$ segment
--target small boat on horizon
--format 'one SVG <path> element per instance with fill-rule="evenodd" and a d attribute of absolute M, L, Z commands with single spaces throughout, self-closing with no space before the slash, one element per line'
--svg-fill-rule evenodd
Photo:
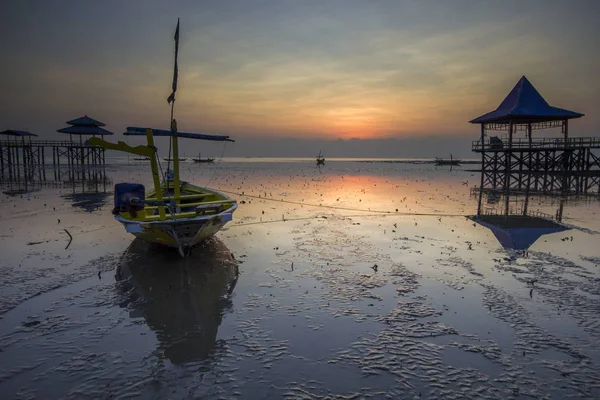
<path fill-rule="evenodd" d="M 176 159 L 175 158 L 167 157 L 163 157 L 163 160 L 169 162 L 174 162 L 176 160 L 180 162 L 183 162 L 187 160 L 188 159 L 184 157 L 180 157 Z"/>
<path fill-rule="evenodd" d="M 435 165 L 456 165 L 454 166 L 461 165 L 459 164 L 463 161 L 459 159 L 453 159 L 453 157 L 451 153 L 450 155 L 450 159 L 444 159 L 437 157 L 435 157 Z"/>
<path fill-rule="evenodd" d="M 198 155 L 198 158 L 192 158 L 193 161 L 197 163 L 210 163 L 214 162 L 215 158 L 206 158 L 202 159 L 201 154 L 200 152 Z"/>
<path fill-rule="evenodd" d="M 318 156 L 317 157 L 317 166 L 324 166 L 325 164 L 325 159 L 323 155 L 322 157 L 322 152 L 320 151 Z"/>
<path fill-rule="evenodd" d="M 133 160 L 136 161 L 148 161 L 151 159 L 148 157 L 134 157 Z"/>

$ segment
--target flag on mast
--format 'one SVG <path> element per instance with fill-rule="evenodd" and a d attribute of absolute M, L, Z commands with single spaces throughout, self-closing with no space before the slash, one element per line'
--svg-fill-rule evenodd
<path fill-rule="evenodd" d="M 169 104 L 175 101 L 175 94 L 177 89 L 178 73 L 178 67 L 177 60 L 178 56 L 179 34 L 179 17 L 174 37 L 175 43 L 175 57 L 174 68 L 172 88 L 172 92 L 170 96 L 169 96 L 167 100 Z"/>

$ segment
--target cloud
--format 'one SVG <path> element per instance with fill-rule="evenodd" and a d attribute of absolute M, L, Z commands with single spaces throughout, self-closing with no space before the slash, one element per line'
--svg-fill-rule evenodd
<path fill-rule="evenodd" d="M 599 8 L 594 2 L 473 2 L 413 2 L 379 1 L 277 2 L 259 0 L 250 2 L 180 2 L 176 8 L 153 2 L 140 4 L 114 2 L 111 7 L 84 2 L 61 2 L 57 5 L 23 2 L 5 11 L 7 23 L 1 28 L 5 73 L 0 80 L 6 94 L 0 116 L 15 127 L 33 124 L 41 129 L 82 113 L 92 114 L 117 128 L 137 124 L 168 125 L 169 108 L 165 101 L 170 89 L 175 16 L 181 16 L 180 80 L 176 109 L 179 125 L 190 129 L 247 135 L 267 135 L 285 137 L 381 137 L 476 132 L 466 121 L 495 108 L 524 73 L 552 104 L 588 113 L 580 127 L 590 130 L 600 124 L 600 118 L 591 112 L 600 105 L 600 83 L 594 78 L 600 66 L 599 51 L 592 45 L 598 29 L 593 17 Z"/>

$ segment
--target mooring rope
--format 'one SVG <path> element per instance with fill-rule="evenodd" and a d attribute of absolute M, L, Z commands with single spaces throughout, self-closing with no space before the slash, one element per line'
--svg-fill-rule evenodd
<path fill-rule="evenodd" d="M 207 184 L 204 186 L 207 187 L 211 183 L 215 176 L 218 169 L 220 169 L 220 167 L 227 143 L 228 142 L 224 142 L 221 154 L 218 161 L 217 166 L 213 169 L 213 173 Z"/>
<path fill-rule="evenodd" d="M 337 210 L 382 214 L 405 216 L 418 216 L 461 217 L 459 216 L 465 217 L 469 215 L 463 214 L 434 213 L 420 212 L 405 212 L 395 211 L 373 210 L 348 207 L 332 206 L 328 205 L 307 203 L 281 199 L 276 199 L 241 193 L 219 189 L 213 189 L 220 192 L 240 196 L 269 201 L 312 207 Z"/>

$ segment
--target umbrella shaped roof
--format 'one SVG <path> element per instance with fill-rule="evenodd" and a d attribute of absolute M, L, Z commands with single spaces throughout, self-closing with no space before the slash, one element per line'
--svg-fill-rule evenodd
<path fill-rule="evenodd" d="M 1 132 L 0 133 L 1 135 L 14 136 L 39 136 L 36 134 L 34 134 L 30 132 L 17 130 L 6 130 Z"/>
<path fill-rule="evenodd" d="M 112 135 L 113 133 L 109 131 L 98 126 L 92 126 L 74 125 L 76 126 L 71 126 L 57 130 L 57 132 L 69 134 L 82 135 Z"/>
<path fill-rule="evenodd" d="M 87 126 L 105 126 L 105 124 L 101 122 L 89 117 L 86 115 L 83 117 L 78 118 L 65 122 L 70 125 Z"/>
<path fill-rule="evenodd" d="M 470 121 L 470 123 L 506 123 L 510 122 L 525 123 L 532 123 L 548 121 L 569 119 L 582 117 L 584 114 L 556 107 L 550 106 L 546 101 L 524 75 L 518 82 L 496 110 L 490 112 Z"/>
<path fill-rule="evenodd" d="M 524 250 L 528 248 L 539 239 L 542 235 L 568 230 L 569 228 L 550 220 L 538 217 L 522 215 L 511 215 L 507 216 L 501 215 L 481 215 L 472 217 L 472 220 L 490 229 L 503 247 L 520 250 Z"/>
<path fill-rule="evenodd" d="M 100 127 L 106 125 L 101 122 L 89 117 L 86 115 L 82 117 L 68 121 L 66 122 L 71 125 L 71 126 L 57 130 L 57 132 L 69 134 L 82 135 L 112 135 L 113 133 Z"/>

